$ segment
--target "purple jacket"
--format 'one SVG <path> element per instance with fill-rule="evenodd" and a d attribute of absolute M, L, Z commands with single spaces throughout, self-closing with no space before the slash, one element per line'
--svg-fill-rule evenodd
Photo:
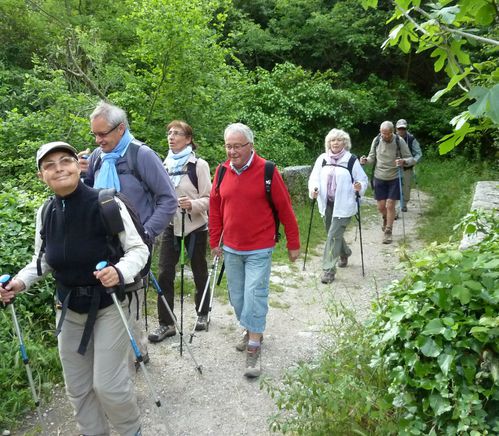
<path fill-rule="evenodd" d="M 147 233 L 153 238 L 160 234 L 169 224 L 177 209 L 178 201 L 172 182 L 160 159 L 152 149 L 145 145 L 141 145 L 138 150 L 136 167 L 133 171 L 141 176 L 142 181 L 131 171 L 127 157 L 130 147 L 124 156 L 117 160 L 116 167 L 120 181 L 122 194 L 126 195 L 134 206 Z M 100 168 L 94 169 L 101 152 L 100 148 L 96 148 L 89 158 L 89 167 L 84 179 L 85 184 L 92 186 Z"/>

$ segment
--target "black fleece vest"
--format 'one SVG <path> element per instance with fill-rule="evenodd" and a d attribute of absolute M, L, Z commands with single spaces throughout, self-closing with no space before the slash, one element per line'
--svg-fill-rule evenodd
<path fill-rule="evenodd" d="M 80 182 L 76 190 L 66 197 L 56 197 L 52 210 L 48 212 L 44 226 L 46 242 L 45 254 L 47 263 L 54 269 L 53 273 L 57 286 L 57 294 L 59 301 L 63 302 L 68 292 L 67 288 L 91 286 L 99 286 L 100 282 L 93 275 L 97 263 L 102 260 L 116 262 L 110 257 L 106 231 L 101 216 L 98 203 L 98 190 L 89 187 Z M 91 297 L 72 293 L 69 302 L 68 308 L 79 313 L 88 313 Z M 112 298 L 106 292 L 102 292 L 99 309 L 112 305 Z"/>

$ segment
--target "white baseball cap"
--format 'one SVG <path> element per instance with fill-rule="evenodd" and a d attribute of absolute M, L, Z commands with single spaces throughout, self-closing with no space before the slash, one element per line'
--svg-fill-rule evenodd
<path fill-rule="evenodd" d="M 36 156 L 36 163 L 39 170 L 40 168 L 40 163 L 43 158 L 49 153 L 56 150 L 63 150 L 68 151 L 78 160 L 77 152 L 75 148 L 68 144 L 64 142 L 60 141 L 55 141 L 57 142 L 52 142 L 44 144 L 38 149 Z"/>
<path fill-rule="evenodd" d="M 408 125 L 406 120 L 404 119 L 399 119 L 396 124 L 396 128 L 404 128 L 406 129 Z"/>

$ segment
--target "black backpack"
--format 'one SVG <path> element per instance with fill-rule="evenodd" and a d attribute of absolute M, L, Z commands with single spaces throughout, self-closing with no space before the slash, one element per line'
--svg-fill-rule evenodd
<path fill-rule="evenodd" d="M 327 166 L 333 166 L 343 168 L 348 170 L 351 177 L 352 183 L 354 182 L 353 172 L 353 167 L 355 163 L 356 160 L 358 159 L 356 155 L 352 154 L 351 153 L 351 157 L 350 157 L 346 167 L 342 165 L 332 164 L 328 164 L 325 159 L 323 159 L 322 166 L 322 167 Z"/>
<path fill-rule="evenodd" d="M 140 220 L 139 215 L 130 201 L 126 196 L 118 192 L 114 188 L 100 189 L 98 195 L 98 200 L 101 214 L 106 228 L 108 243 L 111 249 L 118 250 L 117 252 L 121 258 L 123 253 L 118 234 L 124 230 L 124 225 L 120 213 L 120 207 L 115 200 L 115 197 L 123 202 L 128 211 L 136 229 L 142 240 L 148 248 L 149 254 L 148 259 L 146 264 L 139 274 L 140 278 L 144 278 L 149 274 L 152 258 L 153 240 L 146 232 Z"/>
<path fill-rule="evenodd" d="M 271 195 L 271 188 L 274 171 L 276 166 L 274 162 L 267 160 L 265 161 L 264 180 L 264 184 L 267 200 L 268 201 L 273 213 L 275 224 L 275 240 L 277 243 L 280 239 L 281 235 L 279 230 L 280 224 L 277 211 L 273 203 Z M 217 169 L 216 188 L 217 193 L 221 183 L 225 174 L 227 168 L 223 164 L 219 164 Z"/>
<path fill-rule="evenodd" d="M 198 179 L 196 170 L 197 160 L 196 158 L 196 162 L 187 162 L 187 167 L 185 171 L 182 170 L 170 173 L 168 174 L 171 176 L 183 175 L 187 174 L 190 180 L 194 187 L 198 190 Z"/>
<path fill-rule="evenodd" d="M 124 204 L 128 211 L 137 231 L 148 248 L 149 252 L 148 260 L 145 266 L 136 278 L 135 282 L 139 282 L 143 278 L 149 273 L 152 257 L 153 240 L 147 234 L 141 222 L 138 214 L 128 198 L 118 192 L 113 188 L 99 190 L 98 197 L 99 207 L 107 233 L 107 241 L 112 257 L 119 258 L 124 254 L 120 243 L 118 234 L 125 229 L 120 213 L 120 207 L 115 200 L 115 197 L 119 198 Z M 42 276 L 41 265 L 41 259 L 45 250 L 46 242 L 44 236 L 45 232 L 44 227 L 48 214 L 53 207 L 54 196 L 45 201 L 42 207 L 41 216 L 41 221 L 42 225 L 40 233 L 42 238 L 42 242 L 37 261 L 37 275 Z M 132 285 L 130 290 L 134 291 L 137 287 Z M 124 290 L 127 291 L 127 285 Z"/>

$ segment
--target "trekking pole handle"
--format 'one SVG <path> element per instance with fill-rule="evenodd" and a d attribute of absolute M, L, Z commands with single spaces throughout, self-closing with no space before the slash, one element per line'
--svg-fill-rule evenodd
<path fill-rule="evenodd" d="M 3 288 L 10 282 L 12 278 L 11 277 L 9 274 L 4 274 L 0 276 L 0 286 Z M 6 306 L 11 303 L 4 303 L 5 308 Z"/>
<path fill-rule="evenodd" d="M 8 274 L 4 274 L 0 276 L 0 285 L 4 288 L 11 280 L 11 276 Z"/>
<path fill-rule="evenodd" d="M 103 269 L 108 266 L 108 262 L 106 261 L 100 261 L 96 266 L 96 270 L 99 271 Z"/>

